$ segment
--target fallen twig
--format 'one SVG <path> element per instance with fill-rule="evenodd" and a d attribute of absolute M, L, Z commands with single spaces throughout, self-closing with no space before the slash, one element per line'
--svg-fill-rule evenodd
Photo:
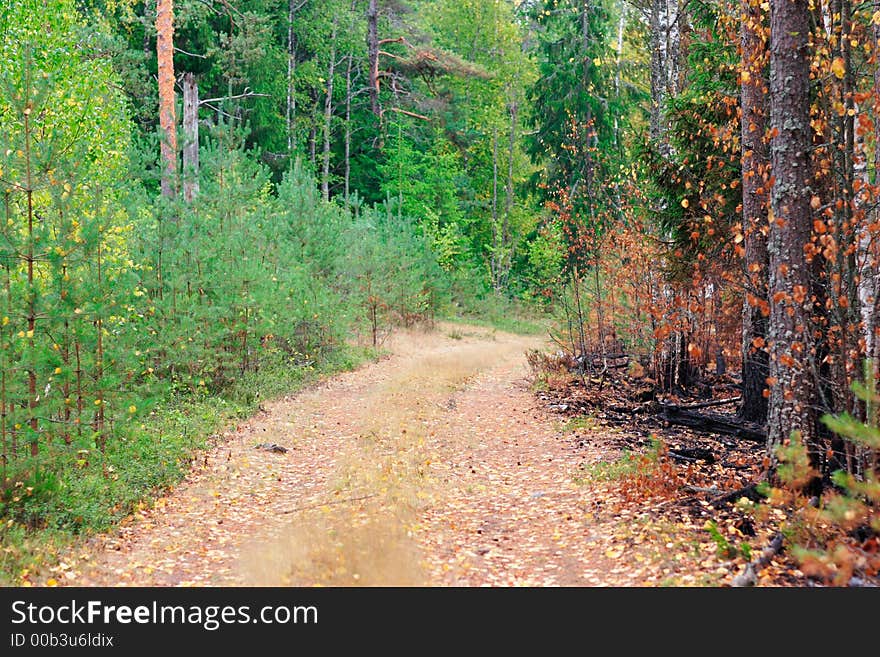
<path fill-rule="evenodd" d="M 702 493 L 717 494 L 723 491 L 714 486 L 710 487 L 703 487 L 688 485 L 682 486 L 685 491 L 693 493 Z"/>
<path fill-rule="evenodd" d="M 280 514 L 288 514 L 327 506 L 360 501 L 372 498 L 376 496 L 376 493 L 361 496 L 312 504 L 279 511 Z"/>
<path fill-rule="evenodd" d="M 681 460 L 689 462 L 695 462 L 702 461 L 711 464 L 716 460 L 711 450 L 702 448 L 675 448 L 668 450 L 668 455 L 675 460 Z"/>
<path fill-rule="evenodd" d="M 745 497 L 753 501 L 760 501 L 762 498 L 757 490 L 758 483 L 752 483 L 741 488 L 724 494 L 712 500 L 712 505 L 725 504 L 740 499 L 741 497 Z"/>
<path fill-rule="evenodd" d="M 755 586 L 757 583 L 757 573 L 768 565 L 774 556 L 781 550 L 783 543 L 783 537 L 781 533 L 776 533 L 768 546 L 763 550 L 758 558 L 746 564 L 744 571 L 732 579 L 731 586 L 736 587 L 742 587 Z"/>
<path fill-rule="evenodd" d="M 712 400 L 702 402 L 687 404 L 676 405 L 672 404 L 661 404 L 661 408 L 667 409 L 686 410 L 691 410 L 719 406 L 736 402 L 740 400 L 742 396 L 734 396 L 734 397 Z"/>
<path fill-rule="evenodd" d="M 766 429 L 750 422 L 741 421 L 733 416 L 718 414 L 703 414 L 694 412 L 690 409 L 672 405 L 664 405 L 659 405 L 660 415 L 664 420 L 672 424 L 687 426 L 698 431 L 730 435 L 756 442 L 766 442 Z"/>

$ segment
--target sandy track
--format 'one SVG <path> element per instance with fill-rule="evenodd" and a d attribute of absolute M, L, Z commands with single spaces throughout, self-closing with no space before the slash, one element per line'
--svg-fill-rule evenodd
<path fill-rule="evenodd" d="M 395 333 L 388 345 L 393 355 L 291 397 L 272 402 L 199 459 L 199 465 L 170 495 L 124 524 L 118 532 L 99 539 L 80 557 L 69 583 L 81 585 L 296 585 L 593 585 L 605 582 L 600 547 L 591 525 L 588 493 L 571 480 L 584 455 L 559 433 L 556 423 L 537 407 L 527 385 L 524 351 L 540 345 L 540 338 L 515 336 L 477 328 L 445 326 L 431 333 Z M 254 448 L 257 443 L 276 443 L 289 449 L 282 455 Z"/>

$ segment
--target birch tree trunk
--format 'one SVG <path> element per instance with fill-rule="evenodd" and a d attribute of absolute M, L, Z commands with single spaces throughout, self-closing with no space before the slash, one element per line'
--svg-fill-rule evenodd
<path fill-rule="evenodd" d="M 870 335 L 868 353 L 873 362 L 873 370 L 875 377 L 880 375 L 880 340 L 877 335 L 878 325 L 878 315 L 880 315 L 880 265 L 880 254 L 876 238 L 872 243 L 871 253 L 873 268 L 870 285 L 872 298 L 870 304 L 871 310 L 868 321 L 866 321 L 866 330 Z M 880 113 L 876 105 L 880 100 L 880 62 L 875 67 L 873 79 L 874 87 L 874 135 L 875 139 L 874 154 L 874 187 L 880 186 Z M 874 23 L 872 27 L 872 34 L 875 52 L 880 48 L 880 25 Z M 878 220 L 880 213 L 880 207 L 875 212 L 874 221 Z M 880 0 L 875 3 L 875 11 L 880 10 Z"/>
<path fill-rule="evenodd" d="M 651 52 L 650 80 L 651 84 L 650 135 L 652 142 L 662 145 L 664 132 L 662 128 L 662 106 L 665 99 L 665 71 L 666 49 L 665 29 L 666 21 L 666 0 L 653 0 L 651 5 L 650 26 Z"/>

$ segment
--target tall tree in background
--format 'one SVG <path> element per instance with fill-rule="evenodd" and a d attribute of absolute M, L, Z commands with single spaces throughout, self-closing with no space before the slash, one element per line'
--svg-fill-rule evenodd
<path fill-rule="evenodd" d="M 613 23 L 605 3 L 588 0 L 570 0 L 563 2 L 549 1 L 537 4 L 534 15 L 537 22 L 536 37 L 539 44 L 539 78 L 529 91 L 529 98 L 533 105 L 533 122 L 536 128 L 532 136 L 531 155 L 545 168 L 538 186 L 561 229 L 566 246 L 566 271 L 575 299 L 580 352 L 587 350 L 583 324 L 587 314 L 581 299 L 581 283 L 590 279 L 593 297 L 590 305 L 595 312 L 597 345 L 603 350 L 607 334 L 603 309 L 603 296 L 599 264 L 601 242 L 612 219 L 615 201 L 610 183 L 611 156 L 616 150 L 614 116 L 620 114 L 614 89 L 615 67 L 607 65 L 617 59 L 609 38 Z"/>
<path fill-rule="evenodd" d="M 667 154 L 668 148 L 666 137 L 667 129 L 663 115 L 666 102 L 681 91 L 679 80 L 680 74 L 682 27 L 686 21 L 686 8 L 688 3 L 677 0 L 650 0 L 650 15 L 649 19 L 651 50 L 650 79 L 651 91 L 650 126 L 649 132 L 651 139 L 663 154 Z"/>
<path fill-rule="evenodd" d="M 805 1 L 771 0 L 770 67 L 771 163 L 774 180 L 772 191 L 769 238 L 768 242 L 770 319 L 768 328 L 770 351 L 770 393 L 768 413 L 768 449 L 772 450 L 788 438 L 791 432 L 799 431 L 806 445 L 812 444 L 815 437 L 816 382 L 807 366 L 811 356 L 810 303 L 810 269 L 804 249 L 811 237 L 811 218 L 809 178 L 811 138 L 810 115 L 810 53 L 808 49 L 810 18 L 808 5 Z"/>
<path fill-rule="evenodd" d="M 768 358 L 765 346 L 767 335 L 767 287 L 768 265 L 767 238 L 767 187 L 769 180 L 769 162 L 766 143 L 766 99 L 768 94 L 766 75 L 767 58 L 764 15 L 759 0 L 741 0 L 741 20 L 740 24 L 742 63 L 741 70 L 742 214 L 742 226 L 744 245 L 745 290 L 743 295 L 742 362 L 742 377 L 743 385 L 740 415 L 744 420 L 762 423 L 766 420 L 768 403 L 764 393 L 768 371 Z"/>
<path fill-rule="evenodd" d="M 177 162 L 177 126 L 174 84 L 175 80 L 173 54 L 174 55 L 173 37 L 174 31 L 173 0 L 157 0 L 156 19 L 156 46 L 158 65 L 159 112 L 162 171 L 161 180 L 161 192 L 164 197 L 173 199 L 176 194 Z"/>
<path fill-rule="evenodd" d="M 324 201 L 330 201 L 330 169 L 331 147 L 331 136 L 333 113 L 333 101 L 334 79 L 337 62 L 337 37 L 338 17 L 333 18 L 330 42 L 330 51 L 325 94 L 323 136 L 322 161 L 321 188 Z"/>
<path fill-rule="evenodd" d="M 378 26 L 378 11 L 377 0 L 368 0 L 367 15 L 367 41 L 369 76 L 369 91 L 370 105 L 373 115 L 380 116 L 379 93 L 379 49 Z"/>
<path fill-rule="evenodd" d="M 521 127 L 521 106 L 526 88 L 534 82 L 535 64 L 523 48 L 525 30 L 518 22 L 512 2 L 491 0 L 437 0 L 427 13 L 428 30 L 436 46 L 480 68 L 485 74 L 445 75 L 435 96 L 442 101 L 445 136 L 459 146 L 462 164 L 465 168 L 473 206 L 469 210 L 470 230 L 476 253 L 484 252 L 491 284 L 497 294 L 506 292 L 522 234 L 533 229 L 535 213 L 525 211 L 516 194 L 517 183 L 523 181 L 531 168 L 522 148 Z"/>
<path fill-rule="evenodd" d="M 186 202 L 191 203 L 199 191 L 199 99 L 198 84 L 195 76 L 192 72 L 188 72 L 183 75 L 183 133 L 184 137 L 183 156 L 183 194 Z"/>
<path fill-rule="evenodd" d="M 586 0 L 569 0 L 563 4 L 549 0 L 536 6 L 537 29 L 535 34 L 540 48 L 539 78 L 529 91 L 530 100 L 534 103 L 533 123 L 537 130 L 532 134 L 531 151 L 534 158 L 546 163 L 545 182 L 547 192 L 561 186 L 567 188 L 571 196 L 581 193 L 584 199 L 589 198 L 596 172 L 595 146 L 609 141 L 612 134 L 609 107 L 604 95 L 611 90 L 610 68 L 601 66 L 603 58 L 609 55 L 608 38 L 608 15 L 603 5 Z M 578 133 L 577 139 L 572 141 L 572 129 Z"/>

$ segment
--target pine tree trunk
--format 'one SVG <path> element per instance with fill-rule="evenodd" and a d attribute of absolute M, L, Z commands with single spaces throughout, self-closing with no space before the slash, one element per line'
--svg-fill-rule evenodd
<path fill-rule="evenodd" d="M 94 379 L 97 389 L 96 409 L 94 418 L 95 446 L 104 454 L 106 444 L 105 423 L 105 405 L 104 390 L 102 380 L 104 376 L 104 360 L 103 323 L 102 318 L 99 314 L 94 323 L 96 332 L 96 343 Z M 101 290 L 103 286 L 102 257 L 102 248 L 99 242 L 97 249 L 97 279 L 98 289 Z"/>
<path fill-rule="evenodd" d="M 199 95 L 197 82 L 193 73 L 187 72 L 183 77 L 183 129 L 184 133 L 183 164 L 184 177 L 183 182 L 183 192 L 185 201 L 190 204 L 198 194 L 199 190 L 199 124 L 198 120 L 199 104 Z"/>
<path fill-rule="evenodd" d="M 766 125 L 766 44 L 760 33 L 763 25 L 763 15 L 757 2 L 753 0 L 742 0 L 741 39 L 743 58 L 743 71 L 741 88 L 742 200 L 744 247 L 745 289 L 742 314 L 742 402 L 739 413 L 742 419 L 759 423 L 766 422 L 768 402 L 764 394 L 768 372 L 768 354 L 764 347 L 767 336 L 767 318 L 761 306 L 767 299 L 768 258 L 767 243 L 767 203 L 766 186 L 769 180 L 768 155 L 765 141 Z"/>
<path fill-rule="evenodd" d="M 173 0 L 158 0 L 156 16 L 159 104 L 160 142 L 161 158 L 163 164 L 161 182 L 161 194 L 167 198 L 173 198 L 176 194 L 177 160 L 177 146 L 175 92 L 174 87 L 175 79 L 173 57 Z"/>
<path fill-rule="evenodd" d="M 809 108 L 809 82 L 810 64 L 808 46 L 810 27 L 808 4 L 800 0 L 771 0 L 770 93 L 771 123 L 774 135 L 771 142 L 771 165 L 775 180 L 772 190 L 770 228 L 768 243 L 769 267 L 770 319 L 768 329 L 770 348 L 770 389 L 767 448 L 769 452 L 788 438 L 793 431 L 799 431 L 806 445 L 814 445 L 816 431 L 814 410 L 816 383 L 808 368 L 811 338 L 809 326 L 810 268 L 803 250 L 811 237 L 810 191 L 808 185 L 811 139 Z"/>
<path fill-rule="evenodd" d="M 7 395 L 6 388 L 6 370 L 5 367 L 0 370 L 0 436 L 2 436 L 2 454 L 0 454 L 0 460 L 2 460 L 2 472 L 0 472 L 2 479 L 1 483 L 5 486 L 8 474 L 8 467 L 10 460 L 10 453 L 7 435 L 7 408 L 6 399 Z"/>
<path fill-rule="evenodd" d="M 34 203 L 34 185 L 32 165 L 30 110 L 24 112 L 25 152 L 26 184 L 25 190 L 27 207 L 27 246 L 25 257 L 27 276 L 27 334 L 28 407 L 30 415 L 28 423 L 31 429 L 30 446 L 31 456 L 36 457 L 39 452 L 38 436 L 39 432 L 39 423 L 37 417 L 37 382 L 36 375 L 37 369 L 35 336 L 37 313 L 37 287 L 35 283 L 35 268 L 36 258 L 35 247 L 37 239 L 34 233 L 36 217 Z"/>
<path fill-rule="evenodd" d="M 15 459 L 15 443 L 14 432 L 11 436 L 8 432 L 8 414 L 10 409 L 7 400 L 7 371 L 11 362 L 7 363 L 6 359 L 10 352 L 7 333 L 3 328 L 4 323 L 0 322 L 0 348 L 2 352 L 0 356 L 0 436 L 2 436 L 2 483 L 5 487 L 10 460 Z M 8 258 L 3 264 L 4 280 L 3 290 L 7 301 L 7 318 L 12 314 L 10 287 L 10 266 Z M 9 202 L 9 195 L 4 195 L 5 218 L 8 223 L 10 213 Z M 9 438 L 12 438 L 12 445 L 8 444 Z"/>

